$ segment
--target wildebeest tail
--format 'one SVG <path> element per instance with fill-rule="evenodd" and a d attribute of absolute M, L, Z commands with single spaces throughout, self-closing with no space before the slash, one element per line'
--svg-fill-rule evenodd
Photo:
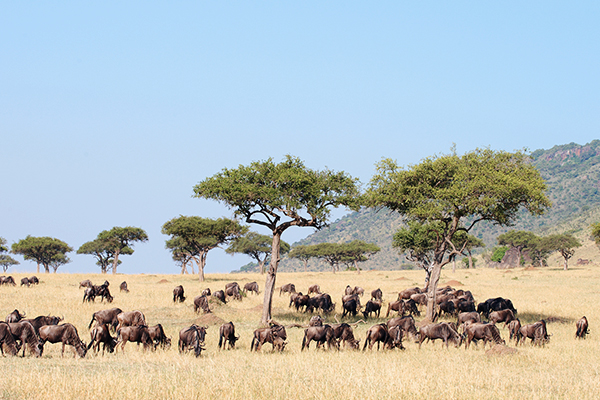
<path fill-rule="evenodd" d="M 220 332 L 219 337 L 218 348 L 221 349 L 223 341 L 223 336 L 222 332 Z"/>
<path fill-rule="evenodd" d="M 251 344 L 250 352 L 251 351 L 255 350 L 254 349 L 255 343 L 257 340 L 256 333 L 253 337 Z"/>
<path fill-rule="evenodd" d="M 308 330 L 306 329 L 305 328 L 305 333 L 303 339 L 301 349 L 301 351 L 304 350 L 304 349 L 306 345 L 307 334 Z"/>

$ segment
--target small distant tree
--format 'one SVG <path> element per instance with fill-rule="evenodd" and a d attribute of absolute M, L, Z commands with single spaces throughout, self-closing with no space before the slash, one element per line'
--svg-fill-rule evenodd
<path fill-rule="evenodd" d="M 343 262 L 348 264 L 352 264 L 356 270 L 359 275 L 360 273 L 360 268 L 358 263 L 367 261 L 370 256 L 380 251 L 380 247 L 373 243 L 368 243 L 360 240 L 356 240 L 351 242 L 342 244 L 342 251 L 344 254 Z"/>
<path fill-rule="evenodd" d="M 591 239 L 595 241 L 596 245 L 600 247 L 600 222 L 598 223 L 592 224 L 590 228 L 591 228 Z"/>
<path fill-rule="evenodd" d="M 289 258 L 294 258 L 298 259 L 303 262 L 304 268 L 304 272 L 307 272 L 307 268 L 308 262 L 311 258 L 315 258 L 317 256 L 314 252 L 314 247 L 311 245 L 299 245 L 293 247 L 290 251 L 288 255 Z"/>
<path fill-rule="evenodd" d="M 116 275 L 120 255 L 131 255 L 135 251 L 132 249 L 134 242 L 146 242 L 148 239 L 146 232 L 141 228 L 126 226 L 128 227 L 115 227 L 109 230 L 102 231 L 96 239 L 100 241 L 106 246 L 107 251 L 112 254 L 112 273 Z"/>
<path fill-rule="evenodd" d="M 341 245 L 336 243 L 321 243 L 317 244 L 311 245 L 316 258 L 320 259 L 324 261 L 330 265 L 334 274 L 339 269 L 339 265 L 345 261 L 345 257 L 346 255 Z"/>
<path fill-rule="evenodd" d="M 166 241 L 166 247 L 174 253 L 174 257 L 185 261 L 185 257 L 189 257 L 195 261 L 198 267 L 199 277 L 200 281 L 204 281 L 204 270 L 206 263 L 206 258 L 209 251 L 229 242 L 246 233 L 248 228 L 242 225 L 237 221 L 226 218 L 212 219 L 193 216 L 180 216 L 165 223 L 162 228 L 162 233 L 172 237 Z"/>
<path fill-rule="evenodd" d="M 568 260 L 574 255 L 575 249 L 582 246 L 581 242 L 571 234 L 554 234 L 556 235 L 551 235 L 546 238 L 549 248 L 560 253 L 564 260 L 563 268 L 566 270 L 568 269 Z"/>
<path fill-rule="evenodd" d="M 96 238 L 95 240 L 82 244 L 76 253 L 79 254 L 85 254 L 94 256 L 96 259 L 96 263 L 100 268 L 102 274 L 106 274 L 113 267 L 114 259 L 115 242 L 111 239 Z M 127 246 L 127 247 L 120 248 L 120 255 L 128 255 L 133 254 L 133 249 Z M 122 261 L 117 259 L 117 265 L 121 265 Z"/>
<path fill-rule="evenodd" d="M 265 264 L 268 260 L 272 252 L 272 237 L 266 235 L 262 235 L 255 232 L 248 232 L 246 235 L 238 237 L 232 240 L 228 248 L 224 250 L 229 254 L 239 253 L 247 255 L 254 259 L 258 264 L 261 275 L 265 273 Z M 286 242 L 282 240 L 280 243 L 280 254 L 287 254 L 290 250 L 290 245 Z"/>
<path fill-rule="evenodd" d="M 33 237 L 28 235 L 25 239 L 22 239 L 18 242 L 13 244 L 11 248 L 12 253 L 22 255 L 24 259 L 37 262 L 37 272 L 39 273 L 40 265 L 43 265 L 46 273 L 50 273 L 50 267 L 53 267 L 55 274 L 59 266 L 61 266 L 71 261 L 65 254 L 74 250 L 66 243 L 58 239 L 49 237 Z"/>
<path fill-rule="evenodd" d="M 490 261 L 497 262 L 501 262 L 508 249 L 508 247 L 504 246 L 497 246 L 492 249 L 492 253 L 490 259 Z"/>
<path fill-rule="evenodd" d="M 499 245 L 504 246 L 508 246 L 514 248 L 518 251 L 519 259 L 520 261 L 523 257 L 523 253 L 524 249 L 530 249 L 537 245 L 539 247 L 543 244 L 538 241 L 539 239 L 534 233 L 527 231 L 522 231 L 512 230 L 498 236 L 497 241 Z"/>
<path fill-rule="evenodd" d="M 555 251 L 551 242 L 548 237 L 535 237 L 535 239 L 530 240 L 527 246 L 528 252 L 534 266 L 537 264 L 540 267 L 547 266 L 547 260 L 550 255 Z"/>
<path fill-rule="evenodd" d="M 4 272 L 6 272 L 11 266 L 20 264 L 19 263 L 19 262 L 8 255 L 3 253 L 7 253 L 9 249 L 6 245 L 7 242 L 5 238 L 0 237 L 0 264 L 2 267 Z"/>

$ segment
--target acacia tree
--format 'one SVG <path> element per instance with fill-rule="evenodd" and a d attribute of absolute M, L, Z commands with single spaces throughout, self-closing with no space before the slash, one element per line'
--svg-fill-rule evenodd
<path fill-rule="evenodd" d="M 15 254 L 21 254 L 25 260 L 31 260 L 37 262 L 37 271 L 39 274 L 40 265 L 43 265 L 46 273 L 50 272 L 51 265 L 56 274 L 58 267 L 71 261 L 65 254 L 74 250 L 66 243 L 58 239 L 49 237 L 33 237 L 29 235 L 27 237 L 12 245 L 11 252 Z"/>
<path fill-rule="evenodd" d="M 460 156 L 455 153 L 430 157 L 418 164 L 404 168 L 399 167 L 394 160 L 386 159 L 377 164 L 377 173 L 371 180 L 369 188 L 365 196 L 365 204 L 378 208 L 385 207 L 398 212 L 408 220 L 423 224 L 438 223 L 441 227 L 433 251 L 431 263 L 431 274 L 427 294 L 427 318 L 431 321 L 435 320 L 436 291 L 442 268 L 461 252 L 451 241 L 459 230 L 468 232 L 480 221 L 489 221 L 498 225 L 511 225 L 522 208 L 535 215 L 541 214 L 550 206 L 550 202 L 544 193 L 546 188 L 543 179 L 524 153 L 519 151 L 514 153 L 484 149 L 478 149 Z"/>
<path fill-rule="evenodd" d="M 582 245 L 578 239 L 573 236 L 569 234 L 555 234 L 547 237 L 548 245 L 551 249 L 560 253 L 564 260 L 564 270 L 568 270 L 568 260 L 573 256 L 575 252 L 575 248 L 581 247 Z"/>
<path fill-rule="evenodd" d="M 246 235 L 233 239 L 228 247 L 225 251 L 229 254 L 241 253 L 249 256 L 257 261 L 261 275 L 264 274 L 264 266 L 269 257 L 272 252 L 272 238 L 267 235 L 262 235 L 255 232 L 248 232 Z M 280 241 L 280 254 L 287 254 L 290 250 L 290 245 L 284 241 Z"/>
<path fill-rule="evenodd" d="M 130 255 L 134 253 L 132 247 L 135 242 L 146 242 L 148 239 L 146 232 L 140 228 L 127 226 L 129 227 L 114 227 L 110 230 L 106 230 L 99 233 L 97 239 L 103 242 L 106 248 L 112 255 L 112 273 L 116 275 L 120 255 Z"/>
<path fill-rule="evenodd" d="M 195 197 L 216 200 L 226 205 L 249 223 L 261 225 L 270 229 L 272 233 L 272 250 L 270 264 L 266 278 L 263 310 L 261 321 L 266 324 L 271 318 L 272 298 L 275 285 L 277 269 L 280 258 L 280 248 L 281 236 L 285 230 L 293 226 L 311 227 L 319 230 L 327 224 L 332 207 L 354 205 L 359 194 L 358 181 L 343 172 L 334 172 L 329 170 L 317 171 L 306 168 L 300 159 L 288 155 L 283 162 L 277 164 L 271 159 L 232 169 L 225 169 L 194 186 Z"/>
<path fill-rule="evenodd" d="M 96 263 L 101 269 L 101 274 L 106 274 L 108 270 L 112 268 L 113 266 L 115 256 L 114 251 L 116 247 L 113 240 L 100 238 L 100 234 L 99 237 L 92 241 L 82 244 L 76 253 L 79 254 L 85 254 L 92 255 L 97 259 Z M 128 246 L 119 249 L 121 255 L 130 255 L 134 253 L 133 249 Z M 117 265 L 121 265 L 122 261 L 117 259 Z"/>
<path fill-rule="evenodd" d="M 342 249 L 342 245 L 335 243 L 318 243 L 311 246 L 316 258 L 322 259 L 329 264 L 332 268 L 332 272 L 335 273 L 339 268 L 339 264 L 344 262 L 346 259 L 346 253 Z"/>
<path fill-rule="evenodd" d="M 2 254 L 8 252 L 8 247 L 6 246 L 7 240 L 1 237 L 0 238 L 0 266 L 2 266 L 4 272 L 6 272 L 11 266 L 20 264 L 19 263 L 19 262 L 8 255 L 6 254 Z"/>
<path fill-rule="evenodd" d="M 316 256 L 314 252 L 314 249 L 312 245 L 299 245 L 292 248 L 288 255 L 289 258 L 294 258 L 298 259 L 303 262 L 304 266 L 304 272 L 307 272 L 307 268 L 308 262 L 311 258 L 315 258 Z"/>
<path fill-rule="evenodd" d="M 237 221 L 226 218 L 212 219 L 193 216 L 180 216 L 165 223 L 162 228 L 162 233 L 172 237 L 166 241 L 166 247 L 173 252 L 173 256 L 184 260 L 188 256 L 195 261 L 198 267 L 199 277 L 200 281 L 204 281 L 204 268 L 206 264 L 206 258 L 209 251 L 222 245 L 228 243 L 232 240 L 246 233 L 248 228 L 242 225 Z"/>
<path fill-rule="evenodd" d="M 370 256 L 380 251 L 380 247 L 373 243 L 368 243 L 363 241 L 357 240 L 347 243 L 342 243 L 342 250 L 344 254 L 343 262 L 347 264 L 352 264 L 356 270 L 359 275 L 360 273 L 360 268 L 358 264 L 360 262 L 364 262 L 368 260 Z"/>
<path fill-rule="evenodd" d="M 590 226 L 591 230 L 591 236 L 592 240 L 594 240 L 597 246 L 598 245 L 600 248 L 600 221 L 599 223 L 595 223 Z"/>
<path fill-rule="evenodd" d="M 455 237 L 454 242 L 457 248 L 464 249 L 460 252 L 468 258 L 468 269 L 474 269 L 473 258 L 472 253 L 474 249 L 481 247 L 485 247 L 485 243 L 480 239 L 472 235 L 469 235 L 462 231 L 458 231 Z"/>
<path fill-rule="evenodd" d="M 497 241 L 500 246 L 508 246 L 516 249 L 518 253 L 519 264 L 522 257 L 523 251 L 525 249 L 531 249 L 535 247 L 543 251 L 545 244 L 539 241 L 541 239 L 531 232 L 527 231 L 520 231 L 512 230 L 498 236 Z"/>

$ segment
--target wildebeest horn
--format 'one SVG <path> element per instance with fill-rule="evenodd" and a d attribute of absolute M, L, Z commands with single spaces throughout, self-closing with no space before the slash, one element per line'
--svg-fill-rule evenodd
<path fill-rule="evenodd" d="M 208 329 L 208 326 L 206 326 L 202 328 L 206 329 L 204 330 Z"/>

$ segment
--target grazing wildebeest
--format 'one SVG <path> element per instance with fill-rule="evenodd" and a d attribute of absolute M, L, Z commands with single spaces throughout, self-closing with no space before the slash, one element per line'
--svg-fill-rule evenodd
<path fill-rule="evenodd" d="M 213 293 L 212 296 L 218 299 L 223 303 L 227 303 L 226 302 L 225 292 L 222 290 L 218 290 Z"/>
<path fill-rule="evenodd" d="M 454 303 L 450 301 L 445 301 L 438 304 L 440 316 L 444 313 L 444 314 L 452 316 L 456 314 L 456 309 Z"/>
<path fill-rule="evenodd" d="M 427 325 L 422 327 L 419 332 L 419 349 L 422 343 L 425 339 L 431 340 L 433 342 L 437 339 L 442 339 L 448 349 L 449 342 L 453 342 L 455 345 L 455 347 L 459 347 L 462 341 L 462 337 L 454 330 L 450 324 L 443 322 L 442 323 L 432 324 Z"/>
<path fill-rule="evenodd" d="M 137 325 L 135 326 L 124 326 L 117 329 L 117 347 L 120 343 L 121 345 L 122 352 L 124 352 L 124 347 L 129 340 L 131 342 L 142 343 L 145 351 L 148 348 L 154 349 L 154 344 L 151 338 L 146 325 Z"/>
<path fill-rule="evenodd" d="M 585 336 L 590 333 L 589 332 L 588 326 L 588 322 L 587 318 L 584 316 L 576 322 L 576 338 L 585 339 Z"/>
<path fill-rule="evenodd" d="M 8 277 L 3 276 L 1 277 L 0 278 L 0 285 L 9 285 L 16 286 L 16 284 L 13 277 L 12 276 L 8 276 Z"/>
<path fill-rule="evenodd" d="M 181 330 L 179 334 L 179 340 L 178 347 L 180 353 L 193 349 L 196 357 L 200 356 L 202 350 L 205 348 L 203 347 L 205 339 L 207 327 L 199 326 L 195 325 L 195 324 Z"/>
<path fill-rule="evenodd" d="M 309 321 L 309 326 L 313 327 L 314 326 L 322 326 L 324 321 L 324 320 L 321 316 L 317 315 L 313 316 L 312 316 Z"/>
<path fill-rule="evenodd" d="M 396 311 L 399 315 L 403 315 L 405 310 L 404 309 L 404 304 L 405 304 L 403 300 L 398 300 L 388 304 L 388 307 L 387 312 L 385 317 L 387 318 L 389 315 L 391 310 L 392 311 Z"/>
<path fill-rule="evenodd" d="M 106 298 L 107 302 L 111 303 L 114 299 L 110 292 L 108 288 L 109 284 L 108 281 L 104 281 L 106 282 L 102 285 L 94 287 L 96 291 L 96 296 L 100 296 L 102 303 Z"/>
<path fill-rule="evenodd" d="M 417 293 L 410 296 L 410 299 L 414 301 L 419 305 L 426 306 L 427 304 L 427 294 L 425 293 Z"/>
<path fill-rule="evenodd" d="M 259 287 L 257 283 L 258 282 L 252 282 L 244 284 L 244 290 L 243 288 L 244 293 L 251 292 L 253 292 L 258 295 L 259 293 Z"/>
<path fill-rule="evenodd" d="M 352 328 L 349 324 L 345 323 L 341 323 L 339 324 L 335 324 L 331 326 L 334 332 L 334 337 L 339 343 L 343 342 L 345 347 L 349 346 L 352 349 L 359 349 L 360 345 L 358 340 L 355 339 Z"/>
<path fill-rule="evenodd" d="M 362 312 L 365 318 L 366 318 L 370 317 L 371 313 L 375 313 L 378 318 L 379 318 L 382 304 L 381 300 L 370 300 L 366 303 L 365 308 Z"/>
<path fill-rule="evenodd" d="M 380 348 L 380 342 L 385 346 L 386 342 L 388 342 L 389 338 L 388 325 L 383 323 L 381 324 L 374 325 L 367 330 L 365 342 L 363 347 L 363 351 L 365 350 L 368 344 L 370 350 L 372 350 L 373 345 L 377 342 L 377 350 L 381 349 Z"/>
<path fill-rule="evenodd" d="M 512 310 L 508 309 L 503 309 L 505 310 L 495 311 L 491 312 L 488 317 L 489 321 L 495 323 L 504 322 L 504 327 L 506 327 L 512 320 L 516 319 Z"/>
<path fill-rule="evenodd" d="M 206 296 L 211 296 L 212 292 L 211 294 L 211 289 L 209 288 L 207 288 L 202 291 L 201 295 Z"/>
<path fill-rule="evenodd" d="M 29 278 L 28 279 L 31 285 L 32 284 L 37 284 L 35 285 L 39 284 L 39 279 L 35 276 L 33 276 Z"/>
<path fill-rule="evenodd" d="M 546 329 L 546 323 L 543 319 L 535 323 L 522 326 L 519 331 L 519 335 L 517 339 L 517 345 L 522 338 L 523 344 L 527 338 L 531 339 L 531 343 L 535 345 L 540 345 L 542 346 L 549 342 L 549 336 Z"/>
<path fill-rule="evenodd" d="M 282 286 L 281 285 L 280 292 L 280 297 L 282 293 L 287 293 L 291 294 L 296 292 L 295 285 L 291 283 L 289 283 Z"/>
<path fill-rule="evenodd" d="M 154 350 L 159 346 L 164 349 L 168 349 L 171 345 L 171 338 L 167 337 L 161 324 L 156 324 L 158 325 L 148 327 L 148 333 L 150 337 L 154 344 Z"/>
<path fill-rule="evenodd" d="M 477 307 L 477 312 L 478 312 L 487 318 L 489 317 L 489 313 L 493 311 L 498 311 L 506 309 L 510 309 L 516 316 L 517 312 L 512 303 L 509 299 L 505 299 L 501 297 L 496 298 L 491 298 L 482 303 L 479 303 Z"/>
<path fill-rule="evenodd" d="M 210 313 L 211 311 L 209 307 L 209 302 L 207 296 L 203 295 L 199 296 L 194 297 L 194 311 L 197 312 L 200 308 L 205 313 Z"/>
<path fill-rule="evenodd" d="M 357 302 L 355 298 L 350 298 L 350 299 L 343 303 L 343 313 L 342 318 L 346 318 L 346 315 L 350 314 L 355 317 L 358 311 L 357 308 Z"/>
<path fill-rule="evenodd" d="M 308 349 L 310 342 L 314 340 L 317 344 L 317 348 L 320 348 L 323 344 L 327 343 L 328 349 L 330 350 L 332 346 L 339 349 L 339 345 L 335 338 L 334 331 L 331 326 L 326 324 L 321 326 L 313 326 L 305 329 L 305 333 L 303 338 L 301 350 Z"/>
<path fill-rule="evenodd" d="M 405 349 L 402 343 L 403 333 L 403 329 L 399 326 L 393 326 L 392 328 L 388 327 L 388 339 L 385 344 L 385 347 L 389 349 L 399 348 L 399 349 L 403 350 Z"/>
<path fill-rule="evenodd" d="M 408 335 L 410 334 L 417 343 L 418 341 L 418 332 L 415 325 L 415 321 L 413 317 L 409 315 L 410 316 L 397 317 L 392 319 L 387 322 L 388 330 L 395 326 L 400 326 L 404 332 Z"/>
<path fill-rule="evenodd" d="M 314 284 L 308 288 L 308 295 L 315 293 L 316 294 L 321 294 L 320 287 L 318 284 Z"/>
<path fill-rule="evenodd" d="M 465 349 L 468 349 L 471 341 L 475 341 L 475 345 L 480 340 L 484 341 L 483 347 L 485 350 L 485 345 L 489 342 L 499 344 L 505 344 L 504 340 L 502 340 L 498 329 L 495 325 L 488 323 L 483 323 L 479 322 L 477 323 L 468 323 L 465 325 L 466 343 Z"/>
<path fill-rule="evenodd" d="M 43 351 L 43 346 L 31 323 L 24 320 L 22 320 L 16 323 L 9 323 L 10 330 L 15 340 L 19 340 L 23 349 L 23 357 L 25 354 L 25 350 L 28 346 L 31 353 L 32 352 L 35 356 L 40 357 Z"/>
<path fill-rule="evenodd" d="M 474 323 L 481 322 L 481 317 L 479 313 L 475 312 L 463 312 L 458 315 L 457 324 L 458 325 L 460 325 L 467 322 L 472 322 Z"/>
<path fill-rule="evenodd" d="M 332 303 L 331 297 L 328 293 L 324 293 L 313 297 L 309 299 L 306 308 L 306 312 L 312 312 L 316 309 L 321 309 L 325 313 L 329 313 L 335 310 L 335 305 L 336 304 Z"/>
<path fill-rule="evenodd" d="M 229 343 L 229 348 L 231 349 L 235 348 L 235 342 L 240 338 L 235 336 L 235 327 L 232 321 L 224 324 L 220 326 L 219 333 L 219 340 L 218 345 L 219 349 L 225 349 L 227 342 Z"/>
<path fill-rule="evenodd" d="M 25 317 L 25 313 L 21 314 L 16 308 L 13 312 L 9 313 L 5 319 L 5 322 L 9 323 L 13 323 L 18 322 L 24 318 Z"/>
<path fill-rule="evenodd" d="M 290 296 L 290 298 L 294 297 L 293 298 L 292 304 L 293 303 L 296 310 L 297 311 L 301 311 L 304 306 L 306 312 L 306 308 L 308 305 L 310 298 L 308 295 L 303 295 L 300 291 L 299 293 L 295 293 Z"/>
<path fill-rule="evenodd" d="M 237 282 L 233 282 L 226 285 L 225 292 L 226 296 L 232 297 L 237 300 L 242 300 L 242 296 L 240 288 Z"/>
<path fill-rule="evenodd" d="M 509 336 L 509 340 L 515 339 L 516 340 L 518 339 L 519 333 L 521 326 L 520 320 L 517 318 L 513 320 L 508 324 Z"/>
<path fill-rule="evenodd" d="M 96 324 L 90 333 L 91 340 L 88 346 L 88 350 L 93 347 L 95 352 L 99 352 L 100 347 L 101 342 L 103 345 L 102 354 L 107 348 L 109 353 L 115 352 L 113 351 L 117 343 L 116 339 L 111 336 L 110 334 L 108 325 L 105 323 L 100 324 Z"/>
<path fill-rule="evenodd" d="M 404 311 L 411 315 L 413 315 L 420 316 L 420 312 L 418 309 L 417 303 L 414 300 L 410 299 L 405 299 L 404 301 L 403 299 L 404 305 Z"/>
<path fill-rule="evenodd" d="M 123 312 L 120 308 L 110 308 L 112 309 L 102 310 L 98 311 L 93 314 L 91 321 L 88 327 L 90 329 L 95 320 L 99 324 L 106 324 L 112 327 L 114 332 L 119 323 L 118 316 L 120 314 Z"/>
<path fill-rule="evenodd" d="M 176 286 L 173 290 L 173 302 L 178 302 L 176 301 L 183 302 L 184 302 L 186 298 L 184 295 L 184 289 L 182 285 L 178 285 L 180 286 Z"/>
<path fill-rule="evenodd" d="M 455 303 L 455 307 L 457 311 L 458 312 L 476 312 L 475 302 L 471 300 L 461 299 L 463 300 L 459 300 Z"/>
<path fill-rule="evenodd" d="M 93 283 L 89 280 L 84 280 L 79 283 L 79 288 L 86 287 L 92 287 L 93 285 Z"/>
<path fill-rule="evenodd" d="M 265 343 L 271 343 L 273 347 L 273 352 L 276 348 L 279 351 L 283 351 L 287 342 L 284 341 L 287 339 L 287 334 L 284 326 L 276 324 L 274 324 L 267 328 L 260 328 L 255 330 L 253 334 L 250 351 L 259 351 Z"/>
<path fill-rule="evenodd" d="M 33 327 L 36 334 L 39 335 L 39 330 L 42 326 L 47 325 L 58 325 L 63 319 L 63 318 L 55 316 L 51 316 L 47 315 L 49 316 L 39 316 L 33 319 L 24 319 L 24 321 L 30 322 Z"/>
<path fill-rule="evenodd" d="M 90 287 L 86 287 L 84 291 L 84 294 L 82 302 L 94 302 L 97 294 L 97 292 L 94 285 Z"/>
<path fill-rule="evenodd" d="M 352 294 L 359 296 L 363 296 L 364 294 L 364 289 L 361 287 L 355 286 L 352 291 Z"/>
<path fill-rule="evenodd" d="M 20 284 L 21 286 L 25 285 L 25 286 L 29 287 L 30 285 L 29 279 L 26 277 L 25 277 L 21 279 Z"/>
<path fill-rule="evenodd" d="M 362 308 L 362 304 L 361 306 L 359 295 L 355 294 L 350 294 L 352 295 L 344 295 L 342 298 L 342 304 L 351 299 L 355 299 L 357 305 L 357 309 L 359 312 Z"/>
<path fill-rule="evenodd" d="M 62 342 L 62 349 L 61 356 L 64 356 L 65 345 L 73 346 L 80 357 L 85 357 L 87 350 L 85 343 L 81 340 L 75 327 L 71 323 L 66 323 L 59 325 L 46 325 L 39 328 L 39 335 L 43 346 L 45 342 L 55 343 Z"/>
<path fill-rule="evenodd" d="M 120 290 L 121 292 L 125 292 L 128 293 L 129 291 L 128 286 L 126 281 L 123 281 L 120 285 Z"/>
<path fill-rule="evenodd" d="M 117 332 L 121 327 L 132 326 L 147 326 L 144 314 L 138 310 L 126 312 L 122 312 L 116 316 L 118 321 Z"/>
<path fill-rule="evenodd" d="M 379 289 L 374 290 L 371 292 L 372 300 L 378 300 L 382 301 L 382 297 L 383 295 L 381 289 L 377 288 Z"/>
<path fill-rule="evenodd" d="M 20 349 L 13 336 L 11 332 L 10 327 L 7 322 L 0 322 L 0 351 L 4 356 L 4 347 L 6 347 L 8 354 L 13 356 L 17 355 Z"/>

